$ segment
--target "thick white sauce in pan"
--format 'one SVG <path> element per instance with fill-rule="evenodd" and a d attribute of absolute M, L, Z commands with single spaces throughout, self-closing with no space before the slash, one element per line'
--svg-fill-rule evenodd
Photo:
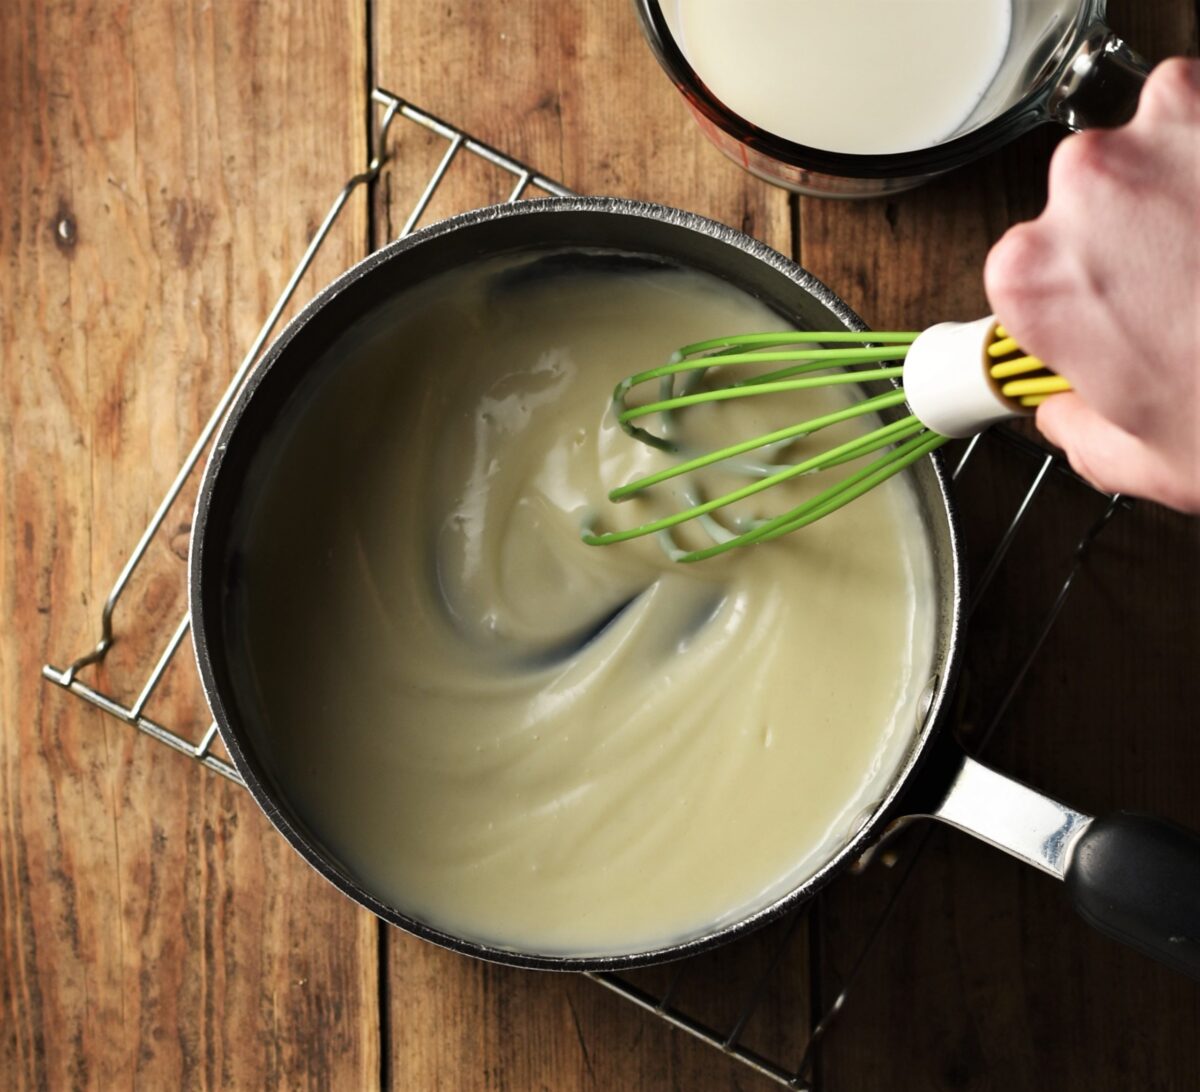
<path fill-rule="evenodd" d="M 429 281 L 343 338 L 326 381 L 303 396 L 297 420 L 268 446 L 273 464 L 251 475 L 252 509 L 239 589 L 247 679 L 259 702 L 248 718 L 298 815 L 363 885 L 408 914 L 458 935 L 520 951 L 580 955 L 645 950 L 696 935 L 778 897 L 818 868 L 886 789 L 911 740 L 918 698 L 929 676 L 933 638 L 932 576 L 913 497 L 899 480 L 799 534 L 693 566 L 671 564 L 653 540 L 597 549 L 580 542 L 580 521 L 594 509 L 611 525 L 665 511 L 672 498 L 612 508 L 604 492 L 665 458 L 625 437 L 606 414 L 611 388 L 621 376 L 662 362 L 677 345 L 722 333 L 781 328 L 781 321 L 757 302 L 701 274 L 640 269 L 614 273 L 611 255 L 589 272 L 564 272 L 559 263 L 512 259 Z M 845 396 L 826 393 L 745 401 L 691 418 L 715 439 L 796 420 Z M 806 478 L 802 486 L 766 492 L 759 510 L 774 514 L 825 482 Z"/>

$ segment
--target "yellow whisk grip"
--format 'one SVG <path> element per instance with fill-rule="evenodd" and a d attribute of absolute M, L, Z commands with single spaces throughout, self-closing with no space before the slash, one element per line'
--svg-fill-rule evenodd
<path fill-rule="evenodd" d="M 997 324 L 993 330 L 991 343 L 987 346 L 988 372 L 992 380 L 998 384 L 1001 394 L 1024 409 L 1034 408 L 1048 396 L 1072 389 L 1069 382 L 1051 371 L 1042 360 L 1026 353 L 1002 325 Z"/>
<path fill-rule="evenodd" d="M 992 365 L 990 369 L 991 376 L 997 381 L 1046 369 L 1045 365 L 1040 359 L 1030 356 L 1022 356 L 1012 360 L 1008 360 Z"/>
<path fill-rule="evenodd" d="M 1044 376 L 1012 380 L 1002 385 L 1001 390 L 1006 397 L 1018 399 L 1031 395 L 1048 395 L 1072 389 L 1068 380 L 1056 375 L 1049 374 Z"/>
<path fill-rule="evenodd" d="M 987 352 L 990 357 L 997 359 L 1004 357 L 1014 352 L 1021 352 L 1020 348 L 1015 339 L 1008 337 L 1000 337 L 997 329 L 997 340 L 988 346 Z"/>

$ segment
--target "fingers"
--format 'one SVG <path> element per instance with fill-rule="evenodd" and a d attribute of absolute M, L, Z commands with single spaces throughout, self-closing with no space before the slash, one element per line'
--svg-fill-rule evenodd
<path fill-rule="evenodd" d="M 993 247 L 985 264 L 984 283 L 992 311 L 1025 351 L 1039 358 L 1086 396 L 1090 403 L 1125 428 L 1132 428 L 1142 416 L 1143 391 L 1130 388 L 1129 360 L 1136 359 L 1142 347 L 1130 343 L 1131 324 L 1126 321 L 1130 278 L 1137 276 L 1135 291 L 1154 283 L 1153 275 L 1136 273 L 1136 256 L 1117 263 L 1106 250 L 1120 249 L 1127 232 L 1126 224 L 1112 222 L 1136 214 L 1141 205 L 1140 191 L 1143 156 L 1130 154 L 1127 134 L 1093 131 L 1068 138 L 1057 148 L 1051 164 L 1049 202 L 1038 219 L 1012 227 Z"/>
<path fill-rule="evenodd" d="M 1196 511 L 1200 498 L 1195 495 L 1195 485 L 1180 468 L 1172 468 L 1152 449 L 1090 408 L 1077 394 L 1070 392 L 1050 397 L 1038 408 L 1036 422 L 1039 429 L 1050 441 L 1064 450 L 1073 468 L 1096 488 L 1108 493 L 1122 493 L 1158 501 L 1183 511 Z"/>
<path fill-rule="evenodd" d="M 993 247 L 985 263 L 984 282 L 991 310 L 1017 343 L 1086 393 L 1093 402 L 1119 419 L 1124 407 L 1120 390 L 1122 361 L 1127 354 L 1120 329 L 1114 329 L 1114 313 L 1105 287 L 1087 262 L 1086 248 L 1090 246 L 1084 233 L 1095 231 L 1094 224 L 1080 230 L 1050 209 L 1038 220 L 1013 226 Z"/>
<path fill-rule="evenodd" d="M 1098 355 L 1103 361 L 1113 348 L 1107 327 L 1105 256 L 1094 254 L 1109 209 L 1123 207 L 1115 190 L 1130 188 L 1122 176 L 1130 170 L 1119 148 L 1111 148 L 1115 133 L 1092 131 L 1071 136 L 1058 146 L 1051 161 L 1048 204 L 1037 219 L 1012 226 L 989 251 L 984 270 L 985 290 L 994 313 L 1023 348 L 1066 375 L 1080 358 L 1086 367 Z"/>
<path fill-rule="evenodd" d="M 1040 220 L 1018 224 L 1008 230 L 988 253 L 984 268 L 984 284 L 990 307 L 1013 338 L 1028 352 L 1047 360 L 1054 360 L 1057 341 L 1055 297 L 1065 290 L 1062 276 L 1057 270 L 1060 257 L 1044 222 Z"/>
<path fill-rule="evenodd" d="M 1144 490 L 1133 487 L 1138 483 L 1136 469 L 1143 455 L 1141 442 L 1111 423 L 1091 409 L 1077 394 L 1067 393 L 1050 398 L 1037 409 L 1037 426 L 1048 439 L 1065 451 L 1073 468 L 1093 485 L 1105 492 L 1129 492 L 1145 496 Z"/>
<path fill-rule="evenodd" d="M 1047 207 L 1035 221 L 1015 226 L 994 245 L 985 267 L 985 287 L 994 313 L 1022 347 L 1071 382 L 1075 392 L 1050 399 L 1038 409 L 1038 427 L 1067 452 L 1073 467 L 1099 488 L 1148 497 L 1186 511 L 1200 510 L 1200 450 L 1196 441 L 1197 367 L 1195 311 L 1200 262 L 1194 240 L 1200 190 L 1200 61 L 1175 59 L 1157 67 L 1146 82 L 1134 121 L 1116 130 L 1079 133 L 1061 142 L 1052 159 Z"/>

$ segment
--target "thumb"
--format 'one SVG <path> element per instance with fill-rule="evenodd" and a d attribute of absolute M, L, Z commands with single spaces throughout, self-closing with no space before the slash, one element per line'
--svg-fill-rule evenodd
<path fill-rule="evenodd" d="M 1153 498 L 1153 484 L 1157 476 L 1157 461 L 1141 440 L 1125 431 L 1095 411 L 1076 392 L 1065 392 L 1049 398 L 1037 408 L 1036 425 L 1045 437 L 1065 451 L 1072 467 L 1095 487 L 1106 493 L 1124 493 Z"/>

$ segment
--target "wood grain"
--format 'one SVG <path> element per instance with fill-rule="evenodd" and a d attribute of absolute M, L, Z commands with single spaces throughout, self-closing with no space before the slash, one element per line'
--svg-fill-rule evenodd
<path fill-rule="evenodd" d="M 965 836 L 935 830 L 921 832 L 897 847 L 898 864 L 830 889 L 820 909 L 828 1003 L 863 945 L 910 864 L 914 868 L 822 1054 L 822 1088 L 866 1090 L 889 1086 L 938 1089 L 1187 1087 L 1200 1067 L 1200 1046 L 1190 1030 L 1200 1026 L 1200 995 L 1192 984 L 1091 932 L 1070 911 L 1060 886 Z M 1194 711 L 1200 703 L 1200 681 L 1174 655 L 1200 640 L 1200 584 L 1193 569 L 1200 545 L 1197 524 L 1147 504 L 1119 514 L 1098 540 L 1061 615 L 983 753 L 987 761 L 1084 809 L 1103 814 L 1121 808 L 1152 812 L 1200 829 L 1200 799 L 1193 790 L 1200 754 Z M 804 263 L 846 288 L 851 304 L 872 324 L 911 329 L 932 321 L 987 313 L 980 274 L 988 246 L 1008 225 L 1040 211 L 1053 135 L 1038 131 L 989 160 L 893 201 L 841 207 L 804 200 L 800 211 Z M 973 618 L 960 697 L 965 745 L 977 750 L 1068 572 L 1075 544 L 1105 509 L 1103 499 L 1074 482 L 1054 474 Z M 959 489 L 973 570 L 978 575 L 1037 471 L 1037 463 L 992 441 L 968 469 Z M 1195 14 L 1184 5 L 1113 3 L 1111 22 L 1152 59 L 1197 49 Z"/>
<path fill-rule="evenodd" d="M 41 681 L 40 664 L 77 655 L 95 640 L 102 597 L 333 194 L 364 156 L 364 12 L 361 4 L 329 0 L 297 11 L 237 3 L 144 9 L 105 3 L 15 3 L 2 6 L 0 89 L 3 113 L 0 334 L 3 346 L 3 520 L 2 793 L 3 1036 L 0 1063 L 5 1088 L 368 1087 L 378 1080 L 376 1022 L 376 925 L 313 875 L 275 835 L 242 792 Z M 98 678 L 128 696 L 185 608 L 182 575 L 189 507 L 184 501 L 117 613 L 118 644 Z M 165 681 L 155 707 L 171 723 L 196 721 L 201 704 L 192 672 Z M 326 278 L 363 252 L 366 208 L 359 204 L 316 276 Z"/>
<path fill-rule="evenodd" d="M 0 12 L 0 617 L 0 1057 L 0 1086 L 17 1088 L 644 1089 L 769 1089 L 777 1086 L 581 977 L 515 971 L 472 962 L 381 926 L 317 879 L 277 837 L 246 795 L 39 680 L 41 662 L 62 662 L 90 645 L 109 584 L 337 188 L 367 153 L 369 83 L 380 83 L 584 192 L 620 194 L 677 204 L 744 228 L 807 265 L 874 325 L 907 326 L 984 307 L 979 272 L 988 247 L 1007 225 L 1039 210 L 1053 134 L 1039 131 L 990 159 L 908 195 L 858 205 L 793 199 L 743 174 L 706 143 L 639 37 L 628 0 L 552 5 L 312 0 L 295 6 L 185 0 L 151 10 L 107 0 L 11 0 Z M 816 1013 L 831 999 L 889 899 L 895 908 L 819 1058 L 819 1089 L 1185 1088 L 1200 1070 L 1200 994 L 1079 925 L 1049 881 L 962 837 L 935 832 L 897 845 L 893 863 L 834 885 L 772 963 L 784 924 L 681 966 L 639 971 L 637 981 L 658 992 L 678 973 L 673 1004 L 726 1028 L 764 973 L 765 988 L 742 1041 L 776 1060 L 796 1065 Z M 1087 809 L 1146 808 L 1198 827 L 1195 645 L 1200 605 L 1197 526 L 1146 504 L 1120 514 L 1098 541 L 1069 602 L 984 753 L 988 760 Z M 1069 479 L 1053 479 L 981 608 L 959 698 L 967 745 L 977 747 L 1065 570 L 1069 551 L 1102 502 Z M 118 643 L 95 678 L 130 697 L 181 614 L 190 498 L 183 497 L 117 612 Z M 354 202 L 301 296 L 395 233 L 444 144 L 403 124 L 372 204 Z M 1032 476 L 1030 464 L 989 443 L 963 480 L 970 552 L 982 558 Z M 1197 50 L 1195 10 L 1182 0 L 1112 0 L 1111 22 L 1150 57 Z M 426 219 L 508 196 L 510 181 L 461 156 Z M 201 731 L 200 700 L 186 647 L 150 707 L 162 721 Z"/>
<path fill-rule="evenodd" d="M 686 207 L 748 229 L 786 253 L 792 246 L 787 195 L 750 179 L 699 138 L 691 118 L 643 45 L 629 3 L 607 0 L 583 5 L 422 6 L 418 11 L 384 5 L 376 8 L 375 71 L 379 82 L 582 192 L 638 197 Z M 769 1083 L 680 1032 L 673 1032 L 592 983 L 574 978 L 484 967 L 391 932 L 389 939 L 391 1081 L 398 1088 L 771 1088 Z M 405 136 L 380 189 L 380 244 L 397 230 L 442 146 L 439 141 Z M 506 198 L 512 183 L 466 160 L 454 165 L 430 212 L 431 217 Z M 705 1000 L 731 996 L 731 957 L 716 956 L 696 963 L 683 1002 L 699 1017 Z M 774 1036 L 771 1046 L 793 1050 L 807 1022 L 807 987 L 790 993 L 798 1008 L 751 1034 Z M 792 951 L 805 959 L 789 981 L 807 983 L 806 946 L 802 935 Z M 432 1005 L 412 1005 L 413 996 L 435 997 Z M 754 966 L 749 951 L 733 966 Z"/>

